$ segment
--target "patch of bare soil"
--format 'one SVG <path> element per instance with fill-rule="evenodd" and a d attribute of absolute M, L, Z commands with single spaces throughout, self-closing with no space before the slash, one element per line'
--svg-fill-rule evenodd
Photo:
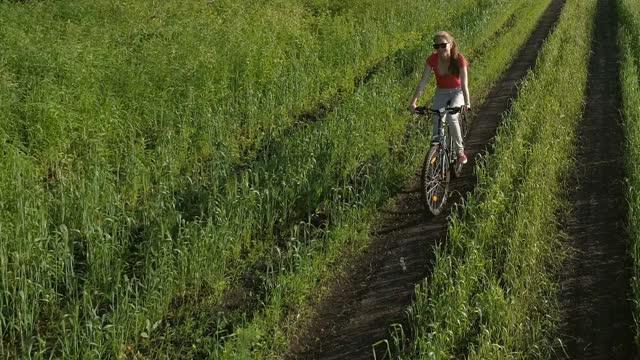
<path fill-rule="evenodd" d="M 627 207 L 625 196 L 622 119 L 619 110 L 621 106 L 617 38 L 617 9 L 615 0 L 599 0 L 590 63 L 586 106 L 578 137 L 577 161 L 574 185 L 570 190 L 570 200 L 573 208 L 565 227 L 572 253 L 560 276 L 560 302 L 563 315 L 561 333 L 562 355 L 572 359 L 633 359 L 637 356 L 633 343 L 633 325 L 630 280 L 632 266 L 629 239 L 626 231 Z"/>
<path fill-rule="evenodd" d="M 388 337 L 391 324 L 400 324 L 406 335 L 410 336 L 405 310 L 411 305 L 415 285 L 430 275 L 433 259 L 433 246 L 445 240 L 447 232 L 447 216 L 432 218 L 425 216 L 417 185 L 413 188 L 396 196 L 396 206 L 385 214 L 372 245 L 345 270 L 345 275 L 335 283 L 331 294 L 317 306 L 317 314 L 306 331 L 293 341 L 292 351 L 286 358 L 293 359 L 368 359 L 373 357 L 372 344 Z M 476 180 L 473 171 L 476 155 L 489 150 L 488 145 L 494 136 L 502 114 L 510 108 L 510 99 L 517 97 L 517 85 L 534 65 L 540 48 L 556 22 L 564 4 L 564 0 L 554 0 L 543 15 L 536 28 L 511 65 L 493 89 L 485 103 L 473 111 L 478 114 L 469 132 L 465 147 L 469 160 L 461 176 L 451 186 L 462 194 L 473 190 Z M 381 346 L 376 349 L 377 359 L 384 358 L 386 347 Z"/>

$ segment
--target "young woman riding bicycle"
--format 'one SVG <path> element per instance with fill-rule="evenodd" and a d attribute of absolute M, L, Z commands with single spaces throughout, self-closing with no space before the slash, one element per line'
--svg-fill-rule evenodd
<path fill-rule="evenodd" d="M 436 77 L 437 88 L 433 100 L 432 108 L 438 109 L 446 106 L 455 107 L 462 106 L 464 112 L 471 109 L 468 85 L 467 61 L 459 51 L 457 44 L 450 33 L 442 31 L 435 34 L 433 46 L 435 50 L 426 60 L 423 76 L 410 103 L 410 110 L 413 112 L 417 106 L 417 102 L 429 80 L 432 70 Z M 463 141 L 458 120 L 458 114 L 448 114 L 447 117 L 455 149 L 458 154 L 458 163 L 465 164 L 467 160 L 464 150 Z M 433 136 L 437 138 L 438 124 L 438 116 L 433 116 L 434 128 Z"/>

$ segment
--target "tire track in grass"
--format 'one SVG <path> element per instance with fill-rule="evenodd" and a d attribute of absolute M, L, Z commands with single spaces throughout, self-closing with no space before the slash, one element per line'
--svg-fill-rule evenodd
<path fill-rule="evenodd" d="M 633 359 L 635 355 L 632 329 L 633 325 L 630 280 L 632 264 L 626 229 L 627 204 L 625 200 L 625 193 L 622 120 L 619 111 L 622 105 L 621 100 L 617 40 L 617 8 L 615 0 L 599 0 L 589 70 L 588 90 L 582 125 L 579 131 L 575 180 L 569 196 L 573 209 L 566 222 L 565 227 L 572 253 L 560 275 L 560 302 L 563 315 L 561 333 L 561 339 L 566 354 L 573 359 Z"/>
<path fill-rule="evenodd" d="M 310 331 L 298 341 L 289 357 L 299 359 L 367 359 L 372 357 L 372 344 L 388 336 L 390 324 L 399 324 L 394 327 L 404 332 L 404 336 L 409 336 L 405 311 L 411 303 L 415 285 L 429 275 L 433 258 L 432 246 L 442 242 L 447 232 L 447 219 L 443 216 L 429 219 L 425 218 L 418 189 L 411 189 L 397 196 L 394 208 L 386 213 L 371 247 L 346 271 L 344 278 L 335 284 L 332 294 L 318 306 L 317 316 L 311 323 Z M 477 114 L 481 114 L 482 118 L 475 121 L 468 135 L 466 146 L 470 161 L 464 169 L 463 176 L 451 185 L 463 194 L 473 189 L 476 179 L 473 173 L 476 155 L 488 150 L 487 145 L 495 134 L 502 113 L 510 108 L 510 99 L 517 97 L 517 85 L 534 65 L 540 48 L 557 21 L 564 4 L 564 0 L 554 0 L 545 11 L 531 35 L 512 64 L 494 87 L 484 104 L 478 108 Z M 383 358 L 387 350 L 385 342 L 379 342 L 380 347 L 373 350 L 379 358 Z"/>

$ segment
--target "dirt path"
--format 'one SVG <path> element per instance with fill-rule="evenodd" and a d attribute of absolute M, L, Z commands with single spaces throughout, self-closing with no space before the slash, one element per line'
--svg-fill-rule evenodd
<path fill-rule="evenodd" d="M 308 332 L 295 339 L 289 359 L 372 359 L 372 344 L 389 336 L 390 324 L 401 324 L 406 334 L 408 327 L 405 311 L 411 303 L 415 285 L 429 275 L 433 258 L 433 246 L 445 239 L 447 228 L 446 217 L 426 219 L 417 189 L 399 194 L 394 210 L 386 213 L 372 246 L 345 271 L 345 276 L 335 285 L 331 295 L 318 306 L 318 315 L 312 321 Z M 493 89 L 485 103 L 474 111 L 482 116 L 470 130 L 466 143 L 466 149 L 469 159 L 462 177 L 452 186 L 463 194 L 473 189 L 476 179 L 472 172 L 475 163 L 474 158 L 480 153 L 487 151 L 487 146 L 495 134 L 502 113 L 510 107 L 510 100 L 518 95 L 516 86 L 534 64 L 539 50 L 556 22 L 564 4 L 564 0 L 554 0 L 542 17 L 537 27 L 510 67 Z M 383 357 L 384 346 L 380 346 L 376 351 L 379 359 Z"/>
<path fill-rule="evenodd" d="M 615 0 L 600 0 L 598 4 L 589 74 L 586 106 L 578 137 L 577 163 L 575 185 L 570 194 L 573 211 L 566 224 L 566 231 L 570 238 L 569 245 L 576 251 L 566 263 L 560 278 L 560 298 L 563 314 L 562 338 L 566 353 L 571 359 L 635 359 L 633 341 L 630 293 L 631 260 L 626 230 L 627 206 L 625 198 L 622 119 L 618 111 L 621 107 L 617 41 L 617 12 Z"/>

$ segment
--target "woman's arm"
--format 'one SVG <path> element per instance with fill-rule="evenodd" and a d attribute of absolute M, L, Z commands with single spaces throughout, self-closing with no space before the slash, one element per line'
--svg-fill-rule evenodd
<path fill-rule="evenodd" d="M 411 111 L 414 111 L 417 105 L 417 101 L 429 81 L 432 70 L 431 66 L 427 65 L 426 63 L 422 78 L 416 89 L 414 96 L 412 99 L 409 107 Z"/>
<path fill-rule="evenodd" d="M 468 74 L 467 67 L 462 67 L 460 70 L 460 77 L 465 106 L 469 109 L 471 108 L 471 104 L 470 99 L 468 84 Z"/>

